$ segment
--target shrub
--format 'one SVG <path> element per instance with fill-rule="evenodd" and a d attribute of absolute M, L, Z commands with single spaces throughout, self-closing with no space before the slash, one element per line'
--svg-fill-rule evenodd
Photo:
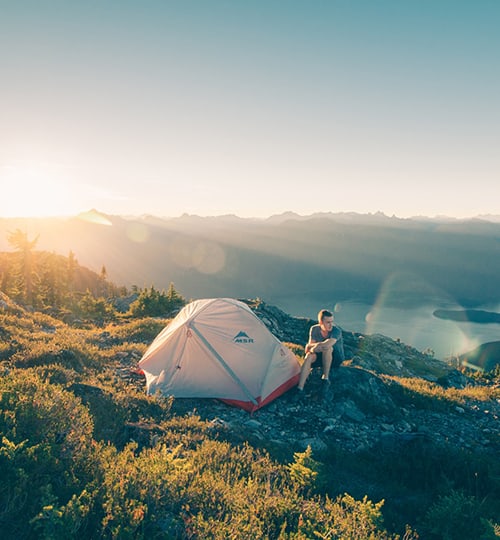
<path fill-rule="evenodd" d="M 312 451 L 309 445 L 305 452 L 300 453 L 298 452 L 294 454 L 294 462 L 288 466 L 293 484 L 300 492 L 306 493 L 313 489 L 317 477 L 320 464 L 312 458 Z"/>
<path fill-rule="evenodd" d="M 18 367 L 29 367 L 53 364 L 58 364 L 76 371 L 83 371 L 86 367 L 99 367 L 98 349 L 89 343 L 85 332 L 66 327 L 62 327 L 55 330 L 47 330 L 29 326 L 25 328 L 21 327 L 15 335 L 15 344 L 11 349 L 8 358 L 12 364 Z"/>
<path fill-rule="evenodd" d="M 110 343 L 116 343 L 128 342 L 137 343 L 150 343 L 166 325 L 169 319 L 163 318 L 156 318 L 146 317 L 135 320 L 129 321 L 122 324 L 109 324 L 104 330 L 108 333 Z"/>
<path fill-rule="evenodd" d="M 484 540 L 485 527 L 481 519 L 481 506 L 479 502 L 475 497 L 466 495 L 462 492 L 453 490 L 447 495 L 441 496 L 431 507 L 426 514 L 424 527 L 429 534 L 429 538 L 433 538 L 437 540 L 462 540 L 466 530 L 468 540 Z"/>
<path fill-rule="evenodd" d="M 366 496 L 360 501 L 355 499 L 347 493 L 332 500 L 327 497 L 324 503 L 319 501 L 313 506 L 310 504 L 306 505 L 306 511 L 302 516 L 297 528 L 297 534 L 288 538 L 305 540 L 311 538 L 328 538 L 342 540 L 378 540 L 396 538 L 390 535 L 383 529 L 383 519 L 381 509 L 384 504 L 383 500 L 377 503 L 371 502 Z"/>
<path fill-rule="evenodd" d="M 59 507 L 53 504 L 45 504 L 42 509 L 30 522 L 37 538 L 45 540 L 64 540 L 95 537 L 95 535 L 99 529 L 91 520 L 95 502 L 95 492 L 90 492 L 85 489 L 80 493 L 73 495 L 68 503 Z"/>
<path fill-rule="evenodd" d="M 184 306 L 185 300 L 175 289 L 173 283 L 170 283 L 169 289 L 160 291 L 153 286 L 148 289 L 141 290 L 137 298 L 130 306 L 130 314 L 135 317 L 156 316 L 164 317 L 175 313 Z"/>
<path fill-rule="evenodd" d="M 43 381 L 31 370 L 12 370 L 9 375 L 0 378 L 0 433 L 2 437 L 0 447 L 0 491 L 3 501 L 0 521 L 4 530 L 15 524 L 19 528 L 26 529 L 30 518 L 35 517 L 46 504 L 65 503 L 92 476 L 92 420 L 87 410 L 78 399 L 58 386 Z"/>
<path fill-rule="evenodd" d="M 137 444 L 131 443 L 119 454 L 110 447 L 106 452 L 108 454 L 103 462 L 104 476 L 100 496 L 103 512 L 102 529 L 106 537 L 121 539 L 132 538 L 136 539 L 161 537 L 172 538 L 178 537 L 176 532 L 182 529 L 182 521 L 177 517 L 181 511 L 183 486 L 187 485 L 188 464 L 179 454 L 179 449 L 170 449 L 163 445 L 150 449 L 145 449 L 136 456 Z"/>
<path fill-rule="evenodd" d="M 48 383 L 57 384 L 65 387 L 66 386 L 74 382 L 80 378 L 76 371 L 69 367 L 65 367 L 60 364 L 49 364 L 47 365 L 38 366 L 32 369 L 33 373 L 37 375 L 42 381 L 46 381 Z"/>

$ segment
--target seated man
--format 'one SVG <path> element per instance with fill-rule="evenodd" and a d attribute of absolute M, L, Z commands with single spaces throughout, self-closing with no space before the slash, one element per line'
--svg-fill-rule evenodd
<path fill-rule="evenodd" d="M 322 309 L 318 314 L 318 320 L 319 324 L 313 325 L 310 329 L 309 340 L 305 348 L 305 358 L 301 370 L 299 381 L 297 388 L 300 397 L 303 397 L 303 391 L 305 383 L 311 370 L 311 365 L 320 357 L 322 365 L 323 394 L 329 393 L 330 382 L 329 377 L 332 364 L 337 368 L 345 359 L 344 353 L 342 332 L 340 328 L 334 325 L 334 319 L 333 314 L 325 309 Z"/>

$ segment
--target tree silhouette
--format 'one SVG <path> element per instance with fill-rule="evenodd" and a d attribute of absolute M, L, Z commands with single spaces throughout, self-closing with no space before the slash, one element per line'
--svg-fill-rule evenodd
<path fill-rule="evenodd" d="M 70 250 L 68 257 L 67 264 L 67 275 L 68 291 L 71 297 L 73 295 L 74 289 L 75 272 L 78 265 L 76 257 L 73 251 Z"/>
<path fill-rule="evenodd" d="M 24 232 L 20 229 L 16 229 L 15 231 L 9 233 L 7 238 L 9 243 L 16 251 L 19 254 L 20 276 L 19 284 L 21 296 L 24 302 L 31 305 L 33 298 L 34 269 L 33 266 L 33 252 L 39 238 L 39 234 L 33 240 L 29 240 L 26 232 Z"/>
<path fill-rule="evenodd" d="M 185 304 L 185 300 L 175 289 L 172 281 L 167 292 L 157 290 L 154 286 L 141 290 L 136 300 L 130 306 L 130 313 L 134 316 L 166 316 L 172 314 Z"/>

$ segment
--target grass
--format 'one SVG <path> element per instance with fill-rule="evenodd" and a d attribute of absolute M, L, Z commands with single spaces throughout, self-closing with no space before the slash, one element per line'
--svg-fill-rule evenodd
<path fill-rule="evenodd" d="M 387 376 L 387 379 L 396 383 L 404 390 L 398 394 L 407 398 L 407 402 L 425 408 L 434 408 L 437 410 L 443 410 L 443 408 L 451 405 L 460 406 L 464 405 L 470 401 L 479 401 L 484 402 L 500 399 L 500 387 L 493 385 L 469 385 L 462 389 L 454 388 L 445 388 L 438 384 L 419 378 L 393 377 Z M 397 392 L 395 385 L 391 385 L 392 390 Z"/>
<path fill-rule="evenodd" d="M 258 538 L 302 540 L 310 538 L 394 539 L 403 534 L 406 540 L 416 538 L 415 527 L 432 540 L 444 532 L 453 540 L 463 528 L 461 517 L 467 512 L 478 540 L 485 530 L 497 530 L 493 518 L 500 496 L 500 472 L 497 464 L 480 455 L 416 440 L 400 452 L 393 448 L 374 448 L 353 454 L 331 449 L 319 462 L 307 451 L 282 461 L 271 457 L 266 441 L 259 441 L 260 449 L 246 441 L 239 444 L 226 441 L 196 414 L 176 414 L 174 401 L 146 395 L 143 387 L 119 376 L 119 368 L 132 367 L 169 319 L 124 319 L 105 326 L 72 327 L 44 315 L 5 308 L 0 314 L 0 524 L 6 538 Z M 422 378 L 382 375 L 396 401 L 402 406 L 443 411 L 475 401 L 500 400 L 498 381 L 477 378 L 477 384 L 463 389 L 445 388 Z M 364 353 L 387 363 L 396 350 L 384 350 L 381 340 L 366 340 Z M 287 343 L 300 359 L 303 355 L 303 346 Z M 451 511 L 455 502 L 465 513 Z"/>

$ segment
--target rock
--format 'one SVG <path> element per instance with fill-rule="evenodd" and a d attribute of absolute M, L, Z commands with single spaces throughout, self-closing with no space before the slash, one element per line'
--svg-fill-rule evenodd
<path fill-rule="evenodd" d="M 404 420 L 402 420 L 398 422 L 398 426 L 401 432 L 408 432 L 412 431 L 412 427 L 409 423 Z"/>
<path fill-rule="evenodd" d="M 212 419 L 210 423 L 211 427 L 219 429 L 220 428 L 224 429 L 228 429 L 230 428 L 230 424 L 226 421 L 217 417 L 213 419 Z"/>
<path fill-rule="evenodd" d="M 500 400 L 496 398 L 486 402 L 465 398 L 464 405 L 455 403 L 446 408 L 433 406 L 430 398 L 430 407 L 422 406 L 422 396 L 412 400 L 412 391 L 398 383 L 398 377 L 420 378 L 459 389 L 476 383 L 447 364 L 413 349 L 402 343 L 380 335 L 369 336 L 343 331 L 347 362 L 331 372 L 333 398 L 325 401 L 321 399 L 321 366 L 314 366 L 305 388 L 305 400 L 299 403 L 293 401 L 293 389 L 252 414 L 213 399 L 174 399 L 170 413 L 180 415 L 195 411 L 222 438 L 238 444 L 245 441 L 263 447 L 273 448 L 293 460 L 293 452 L 302 451 L 309 445 L 314 452 L 343 451 L 351 453 L 376 450 L 403 453 L 408 445 L 445 444 L 476 449 L 497 455 L 500 451 Z M 298 351 L 306 343 L 310 326 L 316 322 L 310 319 L 291 317 L 279 309 L 260 301 L 246 301 L 279 340 L 296 345 Z M 102 390 L 74 384 L 71 390 L 88 401 L 92 393 Z M 123 373 L 127 362 L 136 366 L 137 354 L 121 358 L 117 371 Z M 129 383 L 145 385 L 144 380 L 139 381 L 129 377 Z"/>
<path fill-rule="evenodd" d="M 362 411 L 361 412 L 353 401 L 349 399 L 344 404 L 342 417 L 348 421 L 357 422 L 362 422 L 366 419 L 366 415 Z"/>
<path fill-rule="evenodd" d="M 462 389 L 469 385 L 474 385 L 473 379 L 467 377 L 462 373 L 455 369 L 453 369 L 444 376 L 437 379 L 437 383 L 445 388 L 453 388 Z"/>
<path fill-rule="evenodd" d="M 258 429 L 262 427 L 262 423 L 256 420 L 252 419 L 244 423 L 245 426 L 251 429 Z"/>
<path fill-rule="evenodd" d="M 352 367 L 347 367 L 342 367 L 335 371 L 333 379 L 333 390 L 341 402 L 347 396 L 353 398 L 356 403 L 358 408 L 365 414 L 372 415 L 386 415 L 400 417 L 400 412 L 394 403 L 386 385 L 379 376 L 362 368 Z"/>
<path fill-rule="evenodd" d="M 303 439 L 299 441 L 299 445 L 302 450 L 306 450 L 309 446 L 313 452 L 325 452 L 328 448 L 327 444 L 319 438 L 315 437 L 316 438 L 309 438 Z"/>

